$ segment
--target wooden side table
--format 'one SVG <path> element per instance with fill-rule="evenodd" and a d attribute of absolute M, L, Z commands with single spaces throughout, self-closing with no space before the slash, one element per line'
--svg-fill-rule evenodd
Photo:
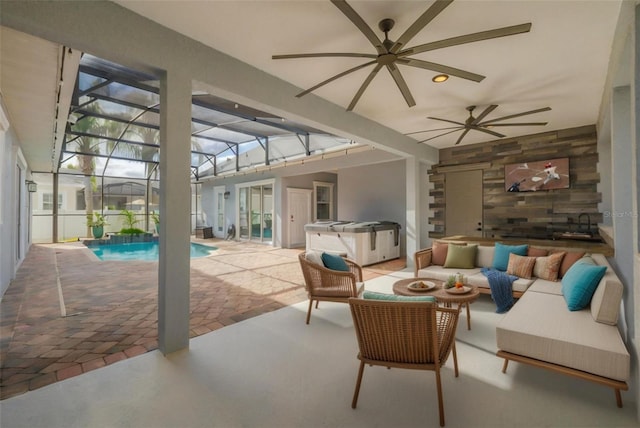
<path fill-rule="evenodd" d="M 471 325 L 469 304 L 477 300 L 480 294 L 478 287 L 466 285 L 472 289 L 468 292 L 463 294 L 449 294 L 444 288 L 444 282 L 436 279 L 421 277 L 416 278 L 409 278 L 397 281 L 393 285 L 393 290 L 394 294 L 408 296 L 433 296 L 438 303 L 442 303 L 450 308 L 452 303 L 457 303 L 459 310 L 462 306 L 466 306 L 467 320 L 467 326 L 470 331 Z M 416 281 L 429 281 L 437 284 L 434 289 L 426 291 L 414 291 L 408 288 L 408 285 Z"/>

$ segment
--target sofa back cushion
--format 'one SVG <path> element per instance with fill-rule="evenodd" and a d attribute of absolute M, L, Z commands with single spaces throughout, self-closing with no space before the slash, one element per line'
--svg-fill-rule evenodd
<path fill-rule="evenodd" d="M 494 256 L 495 248 L 494 246 L 478 246 L 477 249 L 476 261 L 475 263 L 476 267 L 483 267 L 490 268 L 492 265 Z"/>
<path fill-rule="evenodd" d="M 623 285 L 603 255 L 599 254 L 593 254 L 592 257 L 598 265 L 608 266 L 604 276 L 598 285 L 593 295 L 591 302 L 591 315 L 594 320 L 601 323 L 611 325 L 616 325 L 619 315 L 623 292 Z"/>
<path fill-rule="evenodd" d="M 534 247 L 529 247 L 528 250 L 527 256 L 532 257 L 543 257 L 548 255 L 549 251 L 545 249 Z"/>

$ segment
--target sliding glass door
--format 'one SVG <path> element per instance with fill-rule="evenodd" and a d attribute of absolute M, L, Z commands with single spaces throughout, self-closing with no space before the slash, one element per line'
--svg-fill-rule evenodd
<path fill-rule="evenodd" d="M 262 183 L 258 184 L 248 184 L 238 185 L 238 210 L 239 238 L 262 242 L 271 242 L 273 239 L 273 183 Z"/>

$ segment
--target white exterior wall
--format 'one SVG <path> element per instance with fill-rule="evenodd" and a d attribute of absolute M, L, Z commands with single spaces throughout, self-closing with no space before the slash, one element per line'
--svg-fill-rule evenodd
<path fill-rule="evenodd" d="M 30 246 L 30 195 L 26 190 L 24 181 L 28 176 L 28 169 L 21 152 L 17 139 L 10 125 L 0 97 L 0 196 L 0 243 L 0 299 L 8 287 Z M 19 164 L 22 171 L 21 182 L 17 182 Z M 20 218 L 17 217 L 20 211 Z"/>

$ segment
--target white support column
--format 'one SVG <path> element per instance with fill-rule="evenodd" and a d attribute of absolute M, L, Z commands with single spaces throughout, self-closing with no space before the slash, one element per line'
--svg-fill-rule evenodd
<path fill-rule="evenodd" d="M 190 145 L 191 121 L 191 78 L 176 71 L 168 71 L 161 80 L 160 95 L 161 102 L 160 133 L 160 234 L 158 310 L 159 350 L 165 354 L 189 347 L 190 249 Z"/>
<path fill-rule="evenodd" d="M 414 260 L 414 253 L 420 249 L 420 207 L 420 161 L 415 157 L 410 157 L 406 159 L 406 232 L 405 230 L 406 242 L 407 267 L 412 267 L 415 265 Z"/>

